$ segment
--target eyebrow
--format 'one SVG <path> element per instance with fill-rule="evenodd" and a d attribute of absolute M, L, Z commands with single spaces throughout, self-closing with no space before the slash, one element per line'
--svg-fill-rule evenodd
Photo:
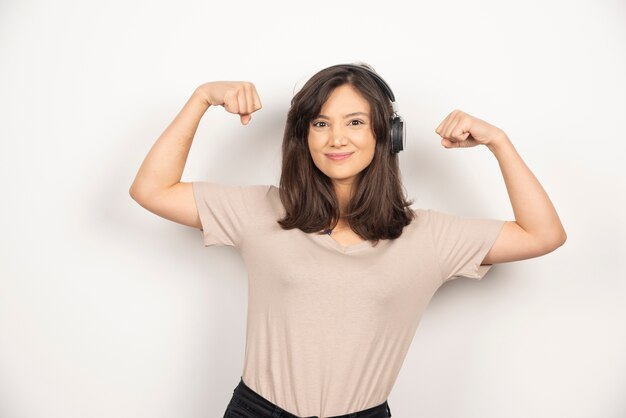
<path fill-rule="evenodd" d="M 354 112 L 352 113 L 351 113 L 344 115 L 344 119 L 347 118 L 355 116 L 360 115 L 364 116 L 369 117 L 369 114 L 364 112 Z M 317 118 L 328 119 L 330 119 L 330 117 L 321 114 L 317 116 Z"/>

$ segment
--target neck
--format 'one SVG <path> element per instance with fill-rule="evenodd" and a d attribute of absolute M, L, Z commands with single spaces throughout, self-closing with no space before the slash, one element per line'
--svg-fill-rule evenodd
<path fill-rule="evenodd" d="M 351 184 L 347 184 L 335 183 L 335 188 L 334 186 L 336 196 L 338 200 L 340 211 L 340 222 L 342 221 L 343 215 L 346 211 L 349 201 L 351 197 Z"/>

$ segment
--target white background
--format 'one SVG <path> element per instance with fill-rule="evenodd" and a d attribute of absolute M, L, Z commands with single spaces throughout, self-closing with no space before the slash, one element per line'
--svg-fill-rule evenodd
<path fill-rule="evenodd" d="M 551 197 L 569 234 L 567 244 L 545 257 L 495 266 L 482 282 L 458 279 L 440 288 L 426 311 L 389 400 L 394 418 L 626 417 L 626 287 L 624 129 L 626 110 L 626 5 L 622 0 L 582 1 L 445 1 L 408 4 L 390 1 L 296 2 L 127 1 L 1 1 L 0 6 L 0 235 L 0 418 L 182 418 L 221 417 L 242 371 L 247 291 L 245 267 L 234 248 L 203 247 L 199 231 L 153 216 L 129 197 L 128 190 L 144 156 L 199 84 L 220 78 L 255 82 L 264 105 L 246 128 L 221 108 L 209 109 L 198 130 L 183 178 L 235 184 L 278 184 L 283 124 L 293 91 L 315 72 L 328 65 L 356 61 L 370 62 L 392 87 L 408 129 L 407 147 L 400 155 L 404 184 L 415 205 L 463 215 L 512 219 L 512 212 L 496 160 L 486 148 L 444 150 L 434 129 L 456 107 L 504 129 Z"/>

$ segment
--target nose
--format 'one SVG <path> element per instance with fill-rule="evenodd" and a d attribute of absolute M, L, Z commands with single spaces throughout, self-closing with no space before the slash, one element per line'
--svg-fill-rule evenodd
<path fill-rule="evenodd" d="M 337 126 L 333 128 L 331 135 L 331 144 L 332 146 L 339 147 L 343 145 L 346 145 L 348 141 L 346 134 L 344 130 L 341 126 Z"/>

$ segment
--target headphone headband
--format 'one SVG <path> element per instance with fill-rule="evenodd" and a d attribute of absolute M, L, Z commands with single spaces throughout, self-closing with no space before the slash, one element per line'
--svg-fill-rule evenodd
<path fill-rule="evenodd" d="M 395 112 L 396 111 L 395 96 L 389 86 L 382 77 L 381 77 L 375 72 L 373 68 L 366 64 L 362 63 L 351 63 L 347 64 L 338 64 L 327 68 L 335 68 L 342 67 L 355 68 L 367 71 L 373 78 L 380 88 L 385 92 L 392 103 Z"/>

